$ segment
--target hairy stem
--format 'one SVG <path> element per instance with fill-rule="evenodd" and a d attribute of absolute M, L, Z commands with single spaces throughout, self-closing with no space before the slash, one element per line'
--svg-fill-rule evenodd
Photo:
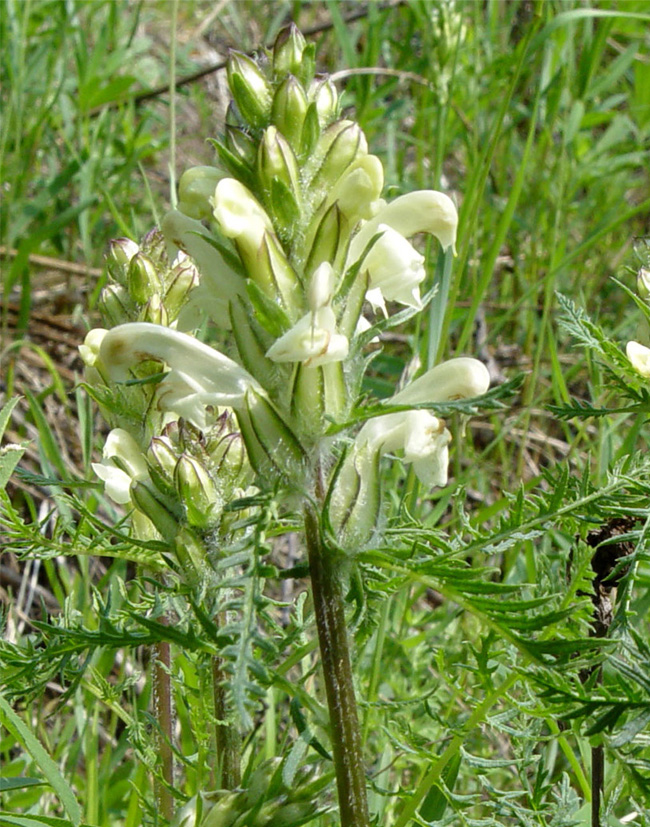
<path fill-rule="evenodd" d="M 154 705 L 155 716 L 159 727 L 157 735 L 157 746 L 161 761 L 161 770 L 162 780 L 155 779 L 155 797 L 160 815 L 169 822 L 173 816 L 173 797 L 170 789 L 173 785 L 173 753 L 172 749 L 173 717 L 170 671 L 171 661 L 170 644 L 165 641 L 159 641 L 154 647 L 154 673 L 153 677 Z"/>
<path fill-rule="evenodd" d="M 332 552 L 323 545 L 317 515 L 311 506 L 305 508 L 305 527 L 314 605 L 330 720 L 330 731 L 337 783 L 341 827 L 369 827 L 365 773 L 362 750 L 362 742 L 353 683 L 345 618 L 341 565 Z"/>
<path fill-rule="evenodd" d="M 229 712 L 224 681 L 223 663 L 221 657 L 216 656 L 212 657 L 212 668 L 214 704 L 216 723 L 217 779 L 217 788 L 232 790 L 239 786 L 241 778 L 241 759 L 240 752 L 241 746 L 239 733 L 235 725 L 229 718 Z"/>

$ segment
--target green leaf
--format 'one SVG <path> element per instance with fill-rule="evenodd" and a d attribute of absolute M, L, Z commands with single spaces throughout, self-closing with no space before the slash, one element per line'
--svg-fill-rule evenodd
<path fill-rule="evenodd" d="M 11 778 L 0 778 L 0 792 L 45 785 L 46 782 L 38 778 L 22 777 L 13 777 Z"/>
<path fill-rule="evenodd" d="M 430 822 L 441 820 L 447 807 L 448 799 L 440 785 L 434 784 L 430 789 L 420 809 L 420 814 L 423 819 Z M 444 782 L 444 786 L 450 790 L 453 790 L 458 774 L 461 763 L 461 754 L 457 751 L 443 770 L 441 777 Z"/>
<path fill-rule="evenodd" d="M 16 739 L 31 756 L 59 798 L 72 822 L 61 821 L 53 822 L 67 825 L 71 823 L 76 827 L 81 824 L 81 810 L 72 790 L 61 774 L 57 766 L 47 753 L 39 741 L 0 693 L 0 721 L 13 735 Z M 42 821 L 43 825 L 48 821 Z"/>
<path fill-rule="evenodd" d="M 79 825 L 79 827 L 89 827 L 89 825 L 60 818 L 48 816 L 24 815 L 19 816 L 3 812 L 0 812 L 0 827 L 4 827 L 4 825 L 9 825 L 19 827 L 70 827 Z"/>

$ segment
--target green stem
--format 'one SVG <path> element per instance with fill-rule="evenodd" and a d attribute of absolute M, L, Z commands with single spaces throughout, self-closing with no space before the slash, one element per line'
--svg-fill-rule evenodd
<path fill-rule="evenodd" d="M 223 662 L 220 657 L 214 656 L 212 660 L 212 667 L 214 702 L 216 725 L 217 776 L 217 788 L 231 790 L 239 786 L 241 780 L 240 739 L 236 726 L 230 719 L 230 714 L 228 706 L 224 681 Z"/>
<path fill-rule="evenodd" d="M 350 659 L 348 638 L 345 617 L 341 559 L 323 545 L 317 514 L 311 506 L 305 508 L 305 529 L 314 605 L 330 720 L 330 732 L 337 783 L 341 827 L 369 827 L 365 773 L 362 750 L 362 743 Z"/>
<path fill-rule="evenodd" d="M 165 641 L 159 641 L 155 646 L 154 679 L 154 709 L 159 728 L 157 736 L 157 745 L 161 762 L 161 779 L 156 778 L 154 786 L 157 805 L 160 815 L 169 822 L 173 817 L 173 797 L 171 791 L 173 784 L 173 753 L 172 749 L 173 717 L 170 673 L 171 663 L 170 643 Z"/>

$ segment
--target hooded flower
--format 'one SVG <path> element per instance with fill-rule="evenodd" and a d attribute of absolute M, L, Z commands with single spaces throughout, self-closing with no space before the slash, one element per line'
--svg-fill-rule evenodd
<path fill-rule="evenodd" d="M 237 363 L 192 336 L 169 328 L 147 323 L 133 323 L 116 327 L 104 335 L 99 351 L 99 357 L 107 372 L 109 378 L 117 381 L 128 379 L 130 368 L 142 361 L 157 360 L 165 363 L 170 369 L 159 384 L 159 404 L 163 410 L 171 411 L 187 419 L 201 429 L 206 426 L 209 408 L 228 407 L 236 409 L 243 405 L 247 389 L 260 389 L 256 381 Z"/>
<path fill-rule="evenodd" d="M 391 453 L 402 450 L 404 462 L 413 464 L 415 473 L 423 484 L 428 486 L 445 485 L 447 481 L 448 447 L 452 436 L 445 427 L 445 422 L 426 410 L 413 410 L 376 417 L 365 424 L 357 436 L 356 443 L 358 447 L 368 446 L 371 453 Z M 459 357 L 437 365 L 388 400 L 386 404 L 399 405 L 414 405 L 429 402 L 441 402 L 475 397 L 484 394 L 490 386 L 489 372 L 482 362 L 468 357 Z"/>
<path fill-rule="evenodd" d="M 369 271 L 370 285 L 367 297 L 374 307 L 384 308 L 384 300 L 396 301 L 416 308 L 420 306 L 419 284 L 425 279 L 424 259 L 407 240 L 418 233 L 425 232 L 434 235 L 440 242 L 445 251 L 453 248 L 455 244 L 458 220 L 456 208 L 449 197 L 439 192 L 426 190 L 406 194 L 381 207 L 372 218 L 365 223 L 351 241 L 346 267 L 350 267 L 360 260 L 375 235 L 381 233 L 361 263 L 362 269 Z"/>

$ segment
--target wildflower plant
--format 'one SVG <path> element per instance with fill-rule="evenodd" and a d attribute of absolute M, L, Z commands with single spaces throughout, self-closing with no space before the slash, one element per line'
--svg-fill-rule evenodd
<path fill-rule="evenodd" d="M 341 114 L 339 95 L 329 78 L 315 76 L 314 50 L 294 26 L 281 32 L 271 53 L 257 61 L 232 51 L 227 70 L 232 97 L 222 140 L 215 140 L 216 166 L 188 169 L 180 179 L 178 205 L 140 245 L 125 239 L 114 242 L 109 255 L 109 282 L 100 299 L 107 328 L 90 331 L 82 348 L 87 384 L 112 428 L 95 471 L 112 500 L 130 509 L 134 535 L 162 543 L 162 557 L 191 589 L 204 595 L 216 586 L 219 555 L 240 536 L 251 537 L 257 495 L 272 494 L 280 513 L 289 514 L 304 537 L 327 701 L 341 825 L 349 827 L 369 826 L 365 774 L 346 620 L 346 594 L 359 553 L 381 539 L 385 518 L 380 484 L 383 456 L 400 456 L 426 489 L 446 484 L 451 435 L 441 415 L 468 400 L 486 394 L 491 379 L 479 360 L 463 356 L 435 366 L 383 401 L 363 401 L 363 380 L 377 335 L 422 311 L 432 296 L 424 258 L 411 241 L 420 232 L 434 236 L 448 260 L 453 256 L 458 221 L 455 203 L 445 194 L 433 191 L 412 192 L 385 203 L 383 169 L 358 124 Z M 200 799 L 207 814 L 202 824 L 252 824 L 240 793 L 214 804 Z M 296 825 L 316 812 L 303 794 L 293 805 L 284 795 Z M 234 757 L 221 785 L 235 787 L 239 778 Z M 217 332 L 222 350 L 207 344 L 197 331 Z M 253 823 L 279 824 L 277 809 Z M 232 731 L 243 723 L 232 711 L 225 713 Z M 240 820 L 223 820 L 218 812 L 235 809 Z M 198 798 L 182 818 L 197 818 Z M 259 771 L 270 785 L 273 775 L 269 768 Z M 246 503 L 250 520 L 240 518 Z"/>

